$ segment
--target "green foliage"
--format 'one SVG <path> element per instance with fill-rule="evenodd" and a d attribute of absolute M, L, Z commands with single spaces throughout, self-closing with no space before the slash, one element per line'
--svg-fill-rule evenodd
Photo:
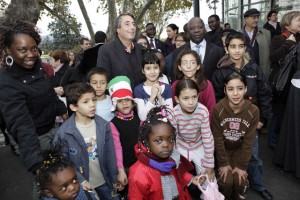
<path fill-rule="evenodd" d="M 48 28 L 51 32 L 50 35 L 52 38 L 52 45 L 50 50 L 58 50 L 56 49 L 64 50 L 68 50 L 73 48 L 77 45 L 80 38 L 67 24 L 71 25 L 76 26 L 79 31 L 80 31 L 81 27 L 81 23 L 78 23 L 74 15 L 69 14 L 64 18 L 65 22 L 59 21 L 61 20 L 56 20 L 50 23 L 49 22 Z M 69 12 L 68 6 L 65 6 L 62 12 L 70 13 Z"/>

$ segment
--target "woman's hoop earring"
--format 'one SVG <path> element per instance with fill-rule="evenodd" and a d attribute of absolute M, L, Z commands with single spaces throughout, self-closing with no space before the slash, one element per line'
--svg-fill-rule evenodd
<path fill-rule="evenodd" d="M 12 56 L 8 55 L 9 56 L 6 56 L 5 60 L 6 64 L 10 67 L 12 66 L 14 61 Z"/>

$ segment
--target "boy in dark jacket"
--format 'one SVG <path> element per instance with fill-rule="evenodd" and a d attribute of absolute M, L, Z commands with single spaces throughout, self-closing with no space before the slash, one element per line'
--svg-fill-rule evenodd
<path fill-rule="evenodd" d="M 258 106 L 260 113 L 260 119 L 258 124 L 257 129 L 260 129 L 266 122 L 271 112 L 271 104 L 272 98 L 271 89 L 269 85 L 261 68 L 253 61 L 252 61 L 247 53 L 245 53 L 246 49 L 246 41 L 245 37 L 242 33 L 236 32 L 238 33 L 231 33 L 227 36 L 225 40 L 225 44 L 228 54 L 226 55 L 219 61 L 217 70 L 214 73 L 212 81 L 217 101 L 221 99 L 225 96 L 224 91 L 224 79 L 230 74 L 235 71 L 242 73 L 246 78 L 247 85 L 247 89 L 246 98 Z M 249 165 L 248 169 L 249 173 L 250 186 L 255 190 L 261 194 L 265 199 L 273 199 L 271 194 L 266 188 L 264 184 L 263 177 L 263 168 L 261 159 L 258 156 L 258 137 L 256 134 L 256 138 L 253 144 L 252 155 Z"/>
<path fill-rule="evenodd" d="M 118 170 L 116 163 L 116 159 L 113 140 L 109 123 L 102 118 L 95 114 L 96 108 L 96 96 L 93 87 L 87 84 L 77 83 L 69 87 L 66 94 L 67 101 L 70 108 L 74 113 L 58 130 L 53 142 L 54 145 L 61 145 L 62 154 L 70 159 L 74 164 L 78 179 L 84 190 L 94 189 L 101 199 L 118 199 L 114 189 L 114 185 L 117 181 Z"/>

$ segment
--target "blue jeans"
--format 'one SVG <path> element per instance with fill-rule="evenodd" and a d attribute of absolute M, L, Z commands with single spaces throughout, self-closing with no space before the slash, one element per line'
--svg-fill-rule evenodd
<path fill-rule="evenodd" d="M 252 155 L 249 164 L 248 169 L 249 177 L 250 187 L 256 191 L 262 191 L 266 189 L 264 182 L 263 171 L 263 165 L 262 160 L 259 158 L 258 153 L 259 155 L 258 137 L 258 133 L 256 130 L 256 136 L 254 141 L 252 151 Z"/>
<path fill-rule="evenodd" d="M 101 200 L 103 199 L 104 200 L 119 200 L 119 196 L 118 194 L 114 196 L 113 197 L 112 192 L 109 186 L 105 183 L 104 184 L 98 187 L 94 188 L 94 189 Z"/>

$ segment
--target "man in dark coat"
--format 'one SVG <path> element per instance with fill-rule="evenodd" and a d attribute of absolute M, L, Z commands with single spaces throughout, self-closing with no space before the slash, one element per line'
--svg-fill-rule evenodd
<path fill-rule="evenodd" d="M 143 46 L 133 41 L 135 37 L 136 31 L 136 26 L 133 14 L 127 13 L 122 13 L 116 18 L 115 23 L 115 30 L 117 35 L 116 39 L 109 43 L 103 45 L 99 50 L 98 54 L 97 67 L 103 68 L 109 73 L 109 81 L 116 76 L 120 76 L 121 75 L 126 76 L 130 79 L 132 88 L 142 82 L 143 78 L 142 74 L 141 65 L 143 56 L 142 53 Z"/>
<path fill-rule="evenodd" d="M 277 22 L 277 12 L 273 10 L 269 12 L 267 16 L 268 21 L 264 24 L 263 28 L 264 28 L 270 31 L 271 35 L 271 40 L 274 36 L 281 35 L 281 27 L 279 22 Z"/>
<path fill-rule="evenodd" d="M 207 79 L 211 81 L 213 73 L 217 67 L 217 64 L 224 54 L 223 49 L 204 39 L 204 35 L 206 31 L 204 23 L 202 19 L 198 17 L 193 17 L 188 23 L 188 28 L 190 39 L 190 41 L 184 45 L 177 49 L 173 51 L 173 63 L 172 65 L 174 69 L 174 65 L 177 58 L 177 57 L 182 50 L 187 49 L 196 51 L 200 56 L 201 62 L 201 66 L 204 70 L 204 74 Z M 174 81 L 174 77 L 172 80 Z"/>
<path fill-rule="evenodd" d="M 211 15 L 208 19 L 208 24 L 211 31 L 207 32 L 205 35 L 205 40 L 211 42 L 220 47 L 223 48 L 223 46 L 221 38 L 221 34 L 223 30 L 220 25 L 220 19 L 218 15 Z"/>
<path fill-rule="evenodd" d="M 146 26 L 146 32 L 147 36 L 146 36 L 150 47 L 153 49 L 157 49 L 161 52 L 162 52 L 165 57 L 166 53 L 166 49 L 165 44 L 161 41 L 155 38 L 156 32 L 156 28 L 153 23 L 148 23 Z"/>
<path fill-rule="evenodd" d="M 89 71 L 91 69 L 97 66 L 97 61 L 99 48 L 106 42 L 107 37 L 106 33 L 105 33 L 101 31 L 97 31 L 95 34 L 94 38 L 95 40 L 95 46 L 84 51 L 83 56 L 81 63 L 78 67 L 80 77 L 83 82 L 86 82 L 86 75 Z"/>

